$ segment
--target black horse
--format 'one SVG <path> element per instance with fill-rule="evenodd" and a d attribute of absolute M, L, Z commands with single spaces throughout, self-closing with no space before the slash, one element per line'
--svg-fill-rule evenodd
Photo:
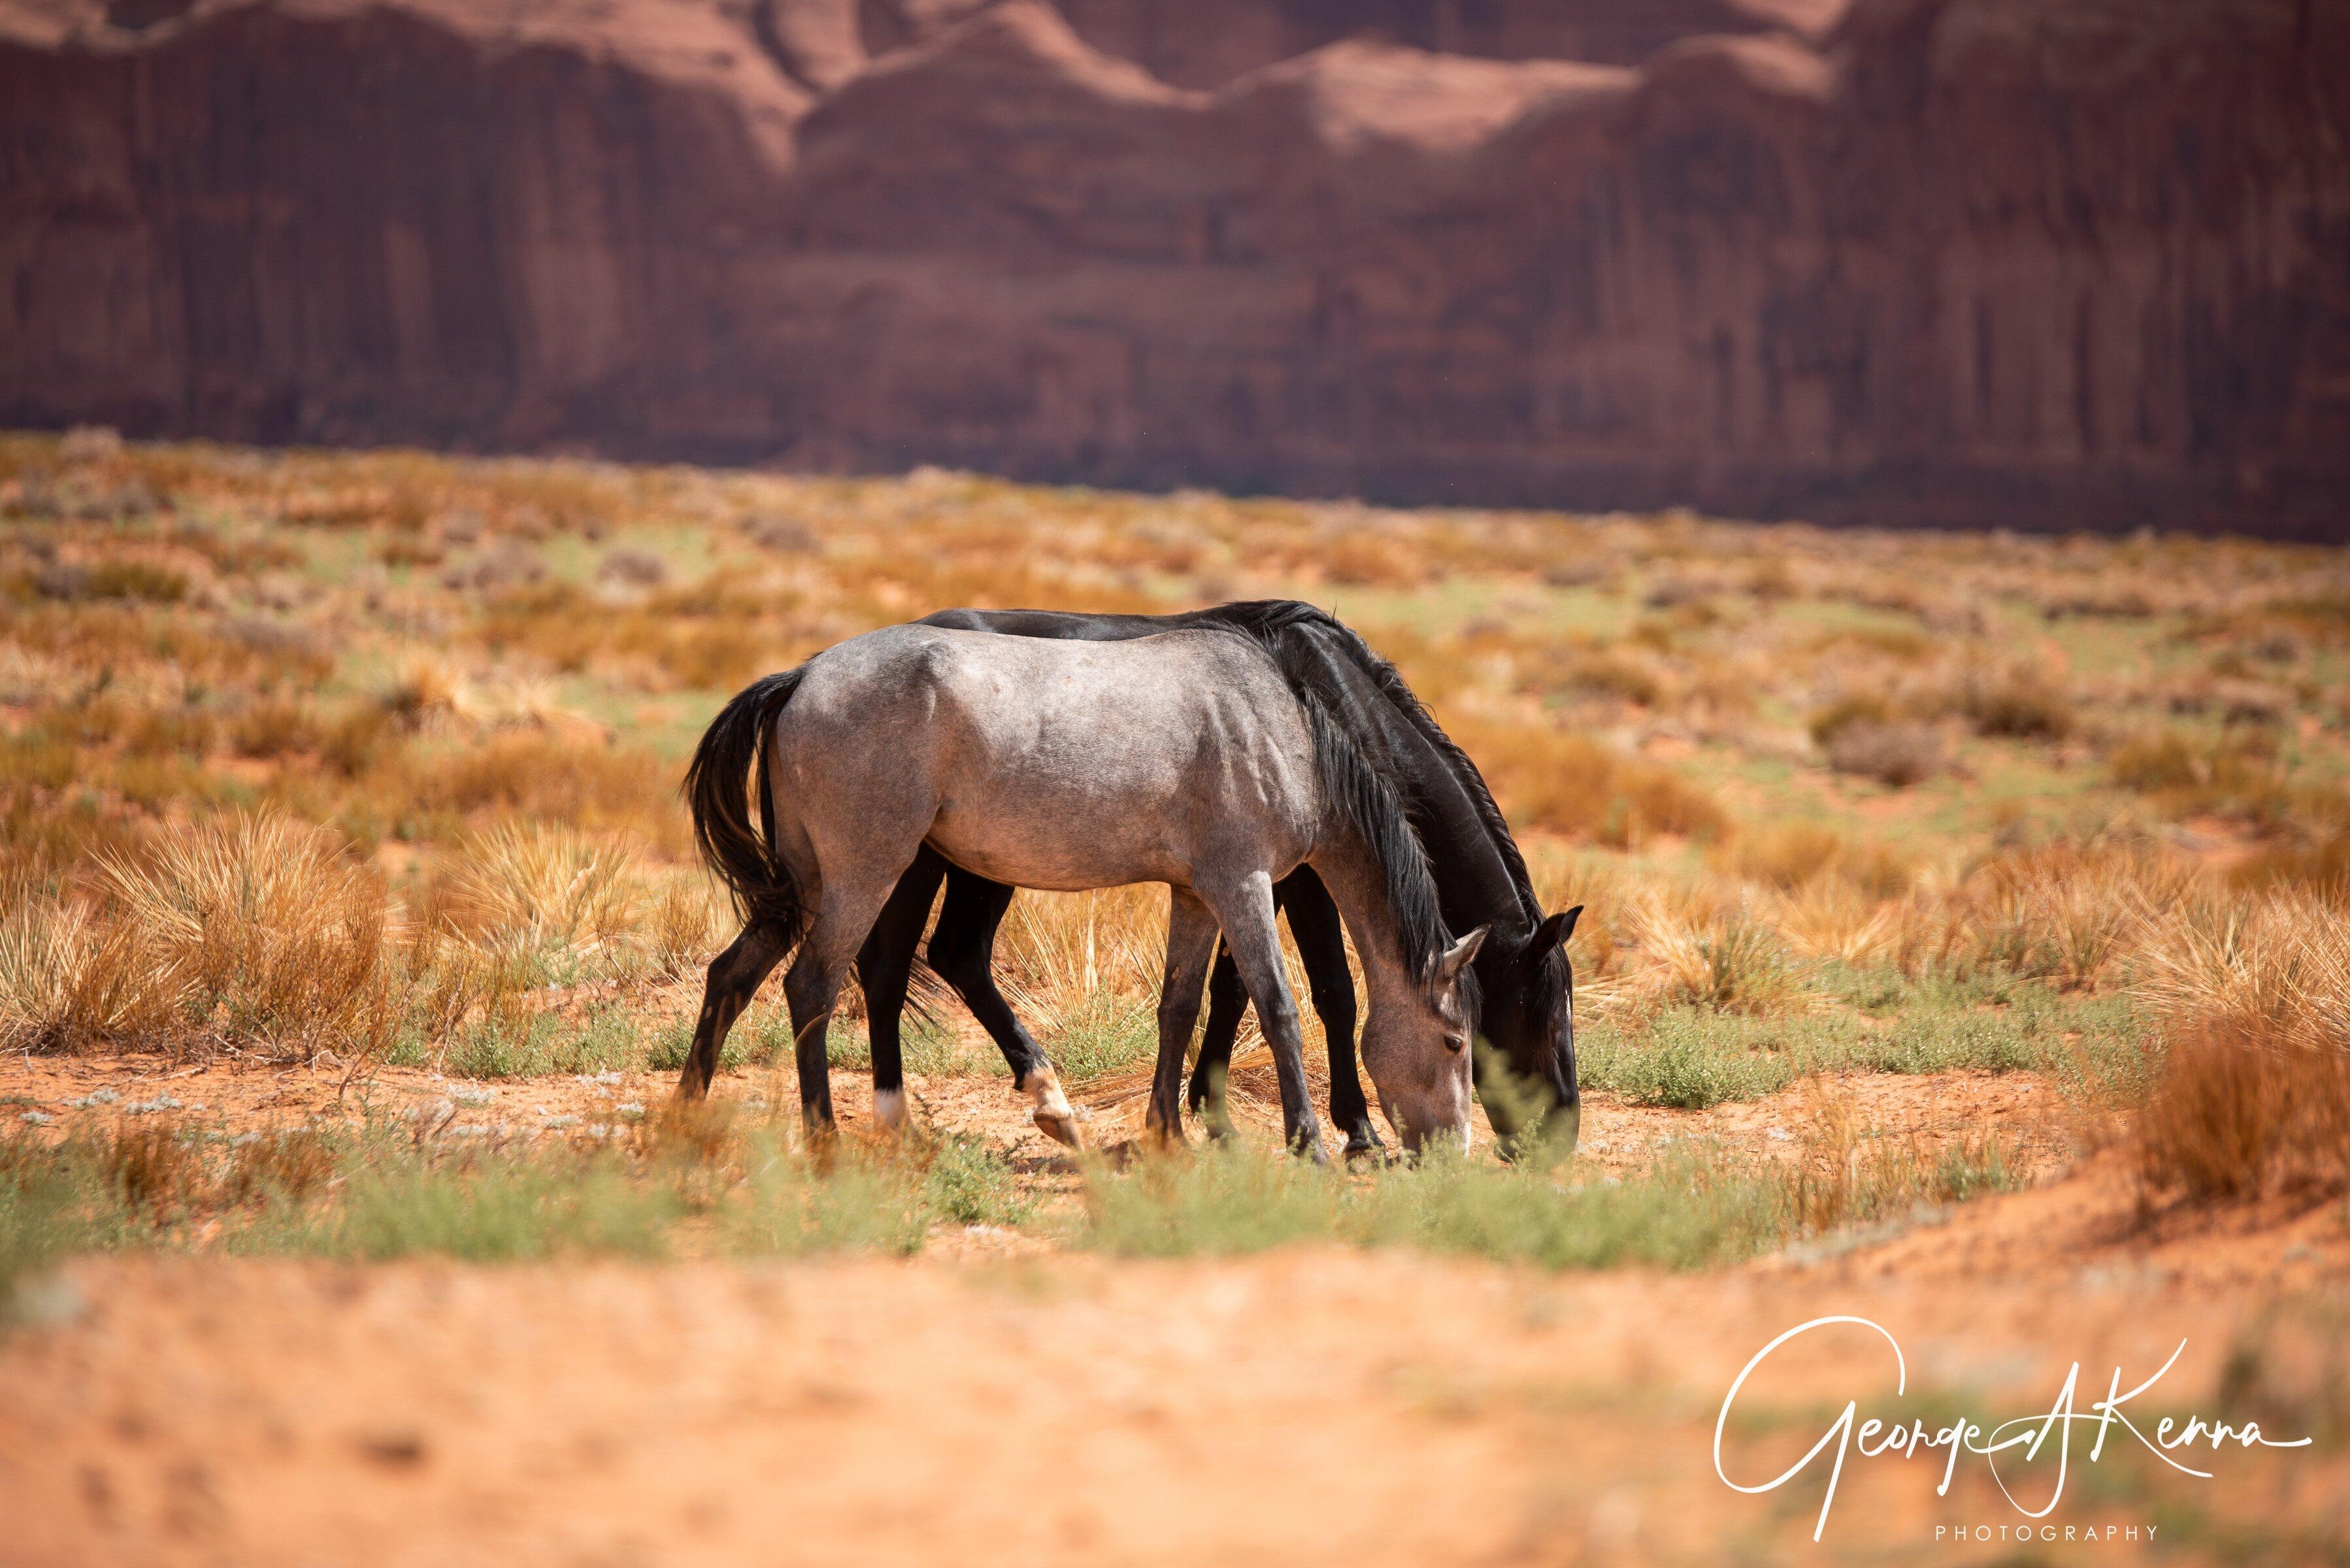
<path fill-rule="evenodd" d="M 1473 964 L 1480 1083 L 1489 1116 L 1508 1146 L 1539 1127 L 1571 1149 L 1579 1120 L 1570 964 L 1564 949 L 1581 908 L 1544 916 L 1522 857 L 1478 769 L 1440 728 L 1392 667 L 1334 617 L 1295 601 L 1249 601 L 1165 617 L 952 609 L 925 617 L 921 625 L 1057 639 L 1126 640 L 1184 628 L 1235 629 L 1266 647 L 1293 685 L 1344 715 L 1371 763 L 1400 797 L 1433 865 L 1444 923 L 1454 931 L 1492 927 Z M 1014 889 L 955 867 L 925 846 L 886 904 L 858 955 L 858 971 L 866 992 L 877 1090 L 901 1086 L 899 1024 L 918 945 L 942 878 L 947 891 L 926 955 L 931 969 L 961 996 L 1001 1049 L 1021 1086 L 1046 1058 L 995 987 L 991 971 L 993 940 Z M 1349 1155 L 1380 1147 L 1355 1065 L 1356 1001 L 1337 909 L 1316 874 L 1303 866 L 1275 886 L 1276 903 L 1286 911 L 1329 1046 L 1331 1118 L 1347 1132 Z M 1210 1012 L 1188 1096 L 1194 1113 L 1218 1099 L 1248 997 L 1230 952 L 1220 949 L 1210 983 Z"/>

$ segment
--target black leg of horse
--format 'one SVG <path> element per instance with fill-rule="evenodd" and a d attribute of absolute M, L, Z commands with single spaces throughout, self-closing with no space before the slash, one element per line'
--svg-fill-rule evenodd
<path fill-rule="evenodd" d="M 954 989 L 1001 1050 L 1014 1075 L 1015 1087 L 1030 1096 L 1038 1127 L 1059 1141 L 1076 1147 L 1079 1141 L 1076 1118 L 1045 1052 L 1024 1028 L 995 986 L 992 970 L 993 947 L 998 928 L 1015 889 L 951 867 L 947 872 L 945 898 L 927 950 L 931 968 Z"/>
<path fill-rule="evenodd" d="M 1288 922 L 1308 979 L 1313 1006 L 1324 1023 L 1330 1075 L 1329 1106 L 1333 1122 L 1347 1133 L 1346 1156 L 1367 1155 L 1383 1147 L 1372 1119 L 1357 1070 L 1356 1053 L 1357 1004 L 1353 981 L 1347 966 L 1342 919 L 1324 884 L 1313 871 L 1302 867 L 1284 883 Z"/>
<path fill-rule="evenodd" d="M 877 1127 L 895 1129 L 905 1116 L 900 1025 L 911 968 L 936 895 L 948 868 L 945 860 L 925 846 L 898 884 L 858 952 L 857 971 L 867 1001 L 874 1096 L 874 1120 Z"/>
<path fill-rule="evenodd" d="M 1248 993 L 1228 948 L 1219 941 L 1209 983 L 1209 1015 L 1188 1092 L 1189 1106 L 1212 1137 L 1222 1138 L 1232 1130 L 1226 1106 L 1228 1070 L 1240 1025 L 1249 1008 Z"/>
<path fill-rule="evenodd" d="M 679 1085 L 680 1096 L 691 1100 L 706 1094 L 714 1076 L 723 1040 L 761 984 L 784 956 L 789 946 L 789 934 L 784 927 L 772 921 L 753 921 L 708 968 L 704 1002 Z"/>

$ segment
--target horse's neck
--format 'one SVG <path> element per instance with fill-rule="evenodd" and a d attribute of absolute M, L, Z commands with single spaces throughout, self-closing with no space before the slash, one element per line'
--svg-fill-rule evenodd
<path fill-rule="evenodd" d="M 1381 870 L 1367 846 L 1351 828 L 1334 824 L 1327 827 L 1309 863 L 1328 890 L 1344 920 L 1363 969 L 1367 992 L 1374 1008 L 1404 1001 L 1418 982 L 1406 956 Z"/>
<path fill-rule="evenodd" d="M 1402 774 L 1396 779 L 1427 850 L 1448 924 L 1458 932 L 1493 921 L 1511 932 L 1523 929 L 1531 918 L 1508 864 L 1479 807 L 1472 784 L 1457 774 L 1454 763 L 1378 688 L 1372 676 L 1346 659 L 1333 659 L 1346 674 L 1359 713 L 1377 721 L 1387 750 Z"/>
<path fill-rule="evenodd" d="M 1529 919 L 1517 887 L 1468 789 L 1452 772 L 1451 764 L 1423 741 L 1410 756 L 1414 776 L 1408 794 L 1429 856 L 1448 923 L 1461 930 L 1492 921 L 1515 930 Z"/>

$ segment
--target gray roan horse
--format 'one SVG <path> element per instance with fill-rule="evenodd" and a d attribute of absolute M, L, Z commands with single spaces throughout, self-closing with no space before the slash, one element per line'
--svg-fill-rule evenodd
<path fill-rule="evenodd" d="M 1180 1138 L 1183 1064 L 1221 928 L 1274 1054 L 1288 1140 L 1319 1158 L 1321 1140 L 1305 1075 L 1299 1019 L 1280 961 L 1272 886 L 1302 863 L 1316 871 L 1355 936 L 1370 1004 L 1359 1052 L 1389 1118 L 1409 1147 L 1436 1133 L 1468 1137 L 1471 1067 L 1461 981 L 1485 932 L 1450 940 L 1423 852 L 1394 794 L 1328 708 L 1290 684 L 1262 647 L 1232 629 L 1185 630 L 1121 642 L 1065 642 L 903 625 L 858 637 L 746 689 L 725 705 L 703 736 L 686 778 L 698 843 L 743 909 L 745 929 L 712 964 L 680 1092 L 706 1092 L 726 1033 L 770 970 L 797 944 L 785 981 L 804 1111 L 814 1127 L 832 1122 L 825 1034 L 840 988 L 883 903 L 926 845 L 951 864 L 1005 885 L 1068 891 L 1159 880 L 1172 891 L 1150 1124 Z M 1073 1115 L 1048 1065 L 1024 1081 L 1042 1121 Z M 753 826 L 748 784 L 755 782 L 762 822 Z"/>
<path fill-rule="evenodd" d="M 1538 1137 L 1554 1151 L 1573 1149 L 1580 1116 L 1574 1039 L 1573 972 L 1565 950 L 1580 908 L 1545 915 L 1509 829 L 1473 762 L 1445 734 L 1394 668 L 1331 615 L 1295 600 L 1236 602 L 1169 616 L 965 609 L 938 611 L 916 624 L 1061 640 L 1118 640 L 1213 626 L 1244 633 L 1268 651 L 1292 686 L 1328 709 L 1361 753 L 1396 792 L 1428 854 L 1444 922 L 1453 930 L 1488 928 L 1463 988 L 1480 1087 L 1505 1153 Z M 898 1024 L 925 927 L 940 905 L 926 952 L 931 971 L 959 994 L 1001 1048 L 1018 1083 L 1046 1059 L 993 983 L 990 952 L 1014 889 L 948 865 L 926 847 L 885 906 L 855 966 L 868 1000 L 877 1104 L 895 1104 L 903 1075 Z M 1352 1155 L 1379 1147 L 1355 1063 L 1356 1001 L 1337 910 L 1312 868 L 1303 866 L 1274 885 L 1275 906 L 1286 913 L 1329 1050 L 1329 1107 Z M 1238 970 L 1225 951 L 1210 976 L 1208 1016 L 1188 1096 L 1213 1129 L 1222 1123 L 1221 1087 L 1247 1001 Z M 1074 1142 L 1076 1129 L 1040 1116 L 1041 1128 Z"/>

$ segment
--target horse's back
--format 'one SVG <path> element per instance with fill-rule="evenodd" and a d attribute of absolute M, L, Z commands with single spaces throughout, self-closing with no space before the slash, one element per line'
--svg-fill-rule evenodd
<path fill-rule="evenodd" d="M 1033 887 L 1105 885 L 1095 878 L 1180 880 L 1203 843 L 1236 834 L 1300 857 L 1310 847 L 1319 814 L 1311 739 L 1302 710 L 1269 659 L 1245 640 L 1224 632 L 1183 630 L 1116 642 L 1051 640 L 911 624 L 850 639 L 812 660 L 797 694 L 777 720 L 778 757 L 792 785 L 838 797 L 869 791 L 935 809 L 931 837 L 950 858 L 987 875 Z"/>

